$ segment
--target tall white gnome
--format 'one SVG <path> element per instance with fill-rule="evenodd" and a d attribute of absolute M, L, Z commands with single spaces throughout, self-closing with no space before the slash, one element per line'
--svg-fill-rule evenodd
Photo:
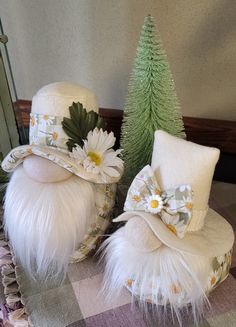
<path fill-rule="evenodd" d="M 121 150 L 113 151 L 115 140 L 114 135 L 103 130 L 104 122 L 99 116 L 97 103 L 93 93 L 80 85 L 64 82 L 59 82 L 48 85 L 39 90 L 33 98 L 30 119 L 30 144 L 15 148 L 9 153 L 2 163 L 2 168 L 8 172 L 13 172 L 7 190 L 5 200 L 5 228 L 16 256 L 29 273 L 39 278 L 64 276 L 69 261 L 79 261 L 85 258 L 91 250 L 95 248 L 100 237 L 107 227 L 111 218 L 111 212 L 113 207 L 117 183 L 121 176 L 123 168 L 123 161 L 118 156 Z"/>
<path fill-rule="evenodd" d="M 145 166 L 134 179 L 128 192 L 124 208 L 125 212 L 115 219 L 116 222 L 126 221 L 126 225 L 117 231 L 105 241 L 105 257 L 106 261 L 104 285 L 109 295 L 119 293 L 122 287 L 126 286 L 136 300 L 137 298 L 144 307 L 150 302 L 163 313 L 168 305 L 175 314 L 181 325 L 181 309 L 191 304 L 195 322 L 203 312 L 203 304 L 208 301 L 207 295 L 228 276 L 231 263 L 231 257 L 234 235 L 232 228 L 226 220 L 213 210 L 208 207 L 208 202 L 214 169 L 219 157 L 219 149 L 202 146 L 177 138 L 163 131 L 156 131 L 151 166 Z"/>

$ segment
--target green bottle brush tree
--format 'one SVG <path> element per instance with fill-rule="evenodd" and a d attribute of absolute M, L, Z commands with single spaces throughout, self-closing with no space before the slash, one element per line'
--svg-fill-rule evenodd
<path fill-rule="evenodd" d="M 135 60 L 128 87 L 128 93 L 124 109 L 124 115 L 121 133 L 121 145 L 125 167 L 122 184 L 129 185 L 135 176 L 145 165 L 150 163 L 151 159 L 154 137 L 154 132 L 159 129 L 163 130 L 175 136 L 185 138 L 184 127 L 180 107 L 175 90 L 174 83 L 165 52 L 162 47 L 161 41 L 155 39 L 155 25 L 152 18 L 149 14 L 145 19 L 138 46 Z"/>

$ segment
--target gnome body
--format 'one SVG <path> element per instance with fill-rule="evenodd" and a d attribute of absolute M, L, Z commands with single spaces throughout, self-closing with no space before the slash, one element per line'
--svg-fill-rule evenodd
<path fill-rule="evenodd" d="M 6 157 L 2 164 L 3 169 L 7 171 L 13 171 L 7 190 L 5 200 L 5 228 L 17 258 L 21 263 L 32 275 L 42 278 L 51 276 L 58 277 L 64 276 L 69 261 L 79 261 L 85 258 L 91 250 L 95 249 L 98 239 L 108 226 L 115 197 L 116 185 L 122 171 L 122 162 L 117 156 L 118 152 L 111 149 L 115 141 L 113 133 L 108 134 L 101 129 L 96 128 L 88 133 L 86 140 L 81 140 L 85 146 L 76 144 L 69 152 L 67 146 L 73 135 L 68 136 L 63 128 L 62 124 L 65 119 L 76 119 L 77 111 L 71 111 L 78 101 L 87 111 L 92 110 L 97 114 L 98 108 L 94 94 L 82 86 L 65 82 L 50 84 L 39 90 L 33 98 L 30 127 L 30 144 L 16 148 Z M 87 128 L 86 123 L 81 123 L 81 130 Z M 99 120 L 98 115 L 93 113 L 92 118 Z M 113 155 L 113 163 L 107 159 Z M 86 111 L 82 109 L 82 115 L 86 116 Z M 75 124 L 80 124 L 79 120 Z"/>
<path fill-rule="evenodd" d="M 229 272 L 234 236 L 232 228 L 220 215 L 208 207 L 208 202 L 211 183 L 215 166 L 219 156 L 219 149 L 205 147 L 174 137 L 162 131 L 156 131 L 155 139 L 151 166 L 144 167 L 133 180 L 127 195 L 124 208 L 125 212 L 115 219 L 116 222 L 126 221 L 126 223 L 104 243 L 106 263 L 104 282 L 108 295 L 117 294 L 124 285 L 131 293 L 144 307 L 149 303 L 166 307 L 170 305 L 172 311 L 176 313 L 178 319 L 181 325 L 180 309 L 191 303 L 195 321 L 203 312 L 203 303 L 208 302 L 207 295 L 227 277 Z"/>

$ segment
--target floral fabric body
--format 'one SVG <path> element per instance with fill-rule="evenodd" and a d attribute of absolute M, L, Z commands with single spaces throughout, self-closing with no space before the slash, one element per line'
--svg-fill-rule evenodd
<path fill-rule="evenodd" d="M 212 258 L 210 266 L 210 270 L 209 275 L 206 281 L 205 290 L 206 294 L 208 294 L 227 278 L 231 266 L 232 254 L 232 249 L 224 255 L 217 257 Z M 158 305 L 167 304 L 163 302 L 163 298 L 161 290 L 161 285 L 158 284 L 158 275 L 156 281 L 156 285 L 150 285 L 144 290 L 141 291 L 146 293 L 145 301 L 151 303 Z M 176 283 L 175 284 L 169 285 L 171 292 L 175 295 L 179 297 L 179 304 L 184 305 L 191 302 L 191 299 L 188 299 L 186 295 L 183 291 L 180 284 Z M 140 281 L 136 280 L 135 276 L 132 276 L 125 281 L 126 288 L 135 296 L 139 298 L 140 291 L 139 286 L 140 288 Z M 157 299 L 154 302 L 153 299 Z M 156 293 L 154 297 L 154 292 Z"/>
<path fill-rule="evenodd" d="M 95 203 L 97 211 L 97 216 L 96 220 L 90 227 L 79 247 L 71 257 L 71 263 L 78 262 L 82 260 L 87 257 L 87 256 L 91 251 L 95 250 L 105 231 L 109 225 L 111 221 L 113 211 L 112 210 L 114 206 L 117 184 L 97 184 L 96 186 Z"/>

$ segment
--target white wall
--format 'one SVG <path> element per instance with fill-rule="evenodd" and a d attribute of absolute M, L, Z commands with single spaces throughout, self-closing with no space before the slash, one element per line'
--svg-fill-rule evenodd
<path fill-rule="evenodd" d="M 154 17 L 158 26 L 169 60 L 176 84 L 177 91 L 184 115 L 221 119 L 236 120 L 236 1 L 231 0 L 99 0 L 0 0 L 0 12 L 5 32 L 9 38 L 8 47 L 12 64 L 19 98 L 31 99 L 34 93 L 42 86 L 53 81 L 70 80 L 78 82 L 95 91 L 101 107 L 122 108 L 124 103 L 129 76 L 135 54 L 140 31 L 145 15 L 151 13 Z"/>

